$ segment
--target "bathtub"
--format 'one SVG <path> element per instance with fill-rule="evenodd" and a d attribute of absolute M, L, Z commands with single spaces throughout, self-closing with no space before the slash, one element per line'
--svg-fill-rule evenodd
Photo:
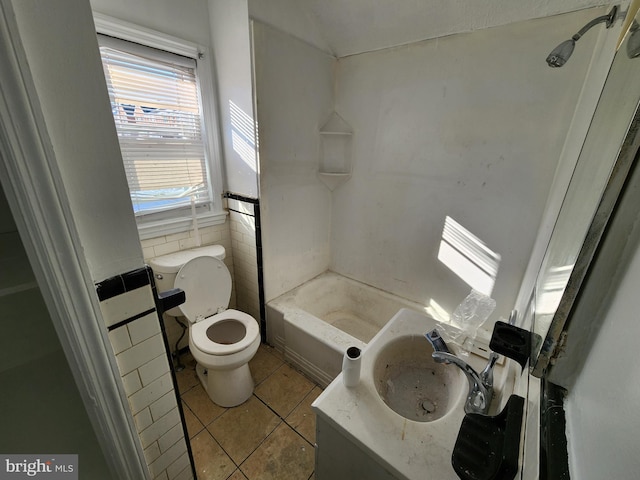
<path fill-rule="evenodd" d="M 425 313 L 424 306 L 340 275 L 329 270 L 266 304 L 268 342 L 283 353 L 286 360 L 298 368 L 324 388 L 340 373 L 344 351 L 351 346 L 363 348 L 402 307 Z"/>

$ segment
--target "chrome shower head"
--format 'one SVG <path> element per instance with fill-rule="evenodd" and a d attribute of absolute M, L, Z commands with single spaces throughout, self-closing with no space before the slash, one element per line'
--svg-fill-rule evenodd
<path fill-rule="evenodd" d="M 610 28 L 613 24 L 616 18 L 618 7 L 614 6 L 611 10 L 608 15 L 598 17 L 588 23 L 583 27 L 570 39 L 563 42 L 559 45 L 550 53 L 546 59 L 547 62 L 550 67 L 560 67 L 564 65 L 573 52 L 576 42 L 591 28 L 599 23 L 606 22 L 606 28 Z"/>

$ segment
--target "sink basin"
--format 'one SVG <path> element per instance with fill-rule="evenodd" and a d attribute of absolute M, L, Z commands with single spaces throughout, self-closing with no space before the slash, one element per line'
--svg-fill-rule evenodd
<path fill-rule="evenodd" d="M 430 422 L 445 416 L 454 406 L 466 387 L 466 381 L 463 374 L 456 368 L 437 363 L 430 357 L 434 349 L 422 335 L 407 335 L 393 339 L 380 350 L 374 363 L 373 378 L 377 392 L 386 405 L 401 416 L 417 422 Z"/>

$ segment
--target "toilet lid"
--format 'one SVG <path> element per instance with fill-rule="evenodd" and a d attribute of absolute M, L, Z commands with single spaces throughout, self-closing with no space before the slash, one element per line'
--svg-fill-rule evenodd
<path fill-rule="evenodd" d="M 186 301 L 178 307 L 186 318 L 194 323 L 199 315 L 206 318 L 217 313 L 220 309 L 224 309 L 228 307 L 231 294 L 232 283 L 231 276 L 224 262 L 214 257 L 197 257 L 184 264 L 177 274 L 174 286 L 183 290 L 186 295 Z"/>

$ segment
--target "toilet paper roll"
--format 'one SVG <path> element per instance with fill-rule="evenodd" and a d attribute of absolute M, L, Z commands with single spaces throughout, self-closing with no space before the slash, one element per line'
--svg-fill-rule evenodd
<path fill-rule="evenodd" d="M 353 387 L 357 385 L 360 379 L 361 359 L 361 350 L 356 347 L 349 347 L 344 354 L 342 368 L 343 382 L 346 387 Z"/>

